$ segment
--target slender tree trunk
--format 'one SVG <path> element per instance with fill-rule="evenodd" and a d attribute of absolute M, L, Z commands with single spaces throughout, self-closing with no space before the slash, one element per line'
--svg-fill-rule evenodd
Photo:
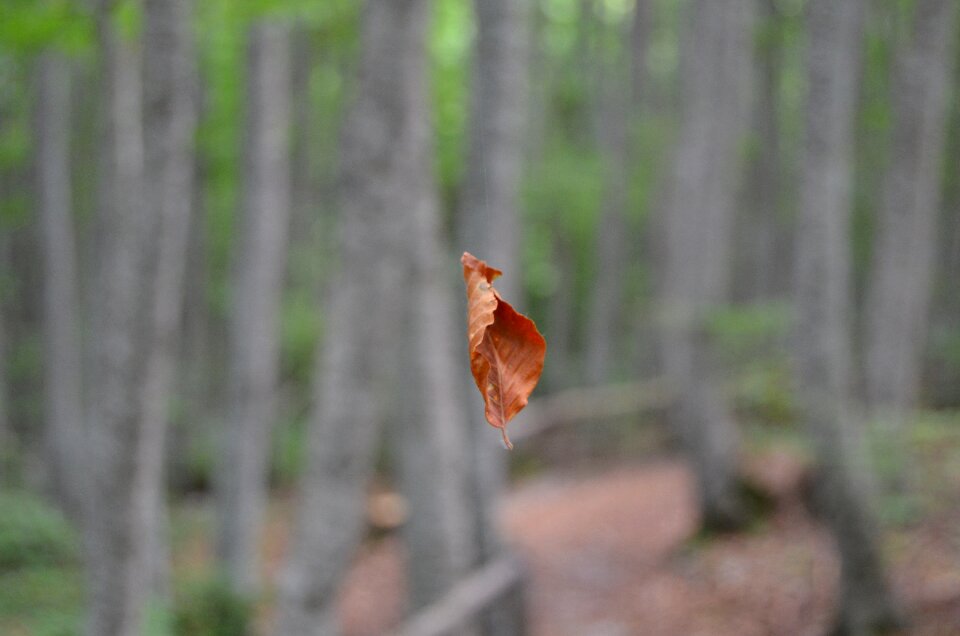
<path fill-rule="evenodd" d="M 786 230 L 780 204 L 782 183 L 780 82 L 783 68 L 783 42 L 781 18 L 775 0 L 759 0 L 758 4 L 760 11 L 753 64 L 756 81 L 756 98 L 753 107 L 752 123 L 755 130 L 747 181 L 748 189 L 744 196 L 745 214 L 740 215 L 737 236 L 742 238 L 736 288 L 733 293 L 738 297 L 756 301 L 770 300 L 786 292 L 790 259 L 784 257 L 783 238 Z"/>
<path fill-rule="evenodd" d="M 259 542 L 266 506 L 271 422 L 275 416 L 279 350 L 279 324 L 285 268 L 290 202 L 289 132 L 291 108 L 291 68 L 289 29 L 285 24 L 265 22 L 253 25 L 248 45 L 248 80 L 243 212 L 238 243 L 234 255 L 234 277 L 232 306 L 229 324 L 228 415 L 224 454 L 219 483 L 219 521 L 218 550 L 230 582 L 240 593 L 254 594 L 259 586 Z"/>
<path fill-rule="evenodd" d="M 93 495 L 86 518 L 90 555 L 90 610 L 88 632 L 91 636 L 138 636 L 141 632 L 148 591 L 145 554 L 148 519 L 141 503 L 147 498 L 139 471 L 141 434 L 142 388 L 149 330 L 147 318 L 152 256 L 151 239 L 155 225 L 143 203 L 143 140 L 138 50 L 118 34 L 109 1 L 99 6 L 98 25 L 104 95 L 103 200 L 97 297 L 91 316 L 94 327 L 91 435 L 87 447 Z"/>
<path fill-rule="evenodd" d="M 504 296 L 520 303 L 522 296 L 520 261 L 521 228 L 519 208 L 519 188 L 524 160 L 523 140 L 527 115 L 532 9 L 524 0 L 478 0 L 474 3 L 477 31 L 474 51 L 470 121 L 470 141 L 462 203 L 460 233 L 461 247 L 478 255 L 508 274 L 497 286 Z M 460 383 L 468 392 L 467 408 L 464 424 L 469 427 L 469 507 L 473 512 L 473 565 L 486 563 L 502 553 L 503 545 L 497 529 L 495 504 L 506 479 L 506 458 L 494 432 L 484 420 L 482 403 L 464 366 Z M 511 634 L 517 627 L 519 618 L 494 607 L 483 616 L 483 626 L 486 633 Z M 465 335 L 460 328 L 461 342 L 465 342 Z"/>
<path fill-rule="evenodd" d="M 474 56 L 467 170 L 462 198 L 460 238 L 463 247 L 512 274 L 497 284 L 505 297 L 517 298 L 520 288 L 519 256 L 522 232 L 518 210 L 519 185 L 522 174 L 523 156 L 522 140 L 527 111 L 527 71 L 529 52 L 529 13 L 526 3 L 516 0 L 478 0 L 475 4 L 477 31 Z"/>
<path fill-rule="evenodd" d="M 293 128 L 297 133 L 291 140 L 292 165 L 291 170 L 291 243 L 300 242 L 314 249 L 317 223 L 317 185 L 321 174 L 316 159 L 318 145 L 315 141 L 317 135 L 316 116 L 311 88 L 311 76 L 315 67 L 318 54 L 310 29 L 296 27 L 290 35 L 293 56 L 291 62 L 291 90 L 292 94 L 291 117 Z"/>
<path fill-rule="evenodd" d="M 170 441 L 167 445 L 167 483 L 175 492 L 197 486 L 193 481 L 197 476 L 190 471 L 191 451 L 216 435 L 215 427 L 210 424 L 215 421 L 214 410 L 218 407 L 214 390 L 216 381 L 213 377 L 213 329 L 209 301 L 209 267 L 206 249 L 207 241 L 203 202 L 204 177 L 194 154 L 193 160 L 194 178 L 185 270 L 191 274 L 184 280 L 182 330 L 178 354 L 180 358 L 177 390 L 181 400 L 180 417 L 176 422 L 171 422 Z"/>
<path fill-rule="evenodd" d="M 453 264 L 440 244 L 439 213 L 433 181 L 429 176 L 432 164 L 427 151 L 430 131 L 426 118 L 420 116 L 422 160 L 411 162 L 427 178 L 409 179 L 412 218 L 405 229 L 403 246 L 405 280 L 411 281 L 401 300 L 404 314 L 400 324 L 401 362 L 391 384 L 402 392 L 398 397 L 398 417 L 393 420 L 396 428 L 390 438 L 396 442 L 401 489 L 409 505 L 409 516 L 402 533 L 407 544 L 410 611 L 420 610 L 443 596 L 473 565 L 478 548 L 473 540 L 467 482 L 468 470 L 464 408 L 461 403 L 454 352 L 453 302 L 450 296 L 452 277 L 444 275 L 443 263 Z M 423 72 L 418 92 L 422 99 L 427 95 Z M 426 104 L 422 102 L 414 112 L 426 114 Z"/>
<path fill-rule="evenodd" d="M 76 245 L 71 205 L 70 150 L 70 78 L 66 60 L 55 52 L 47 52 L 39 59 L 37 73 L 37 100 L 35 123 L 36 147 L 36 187 L 44 272 L 43 321 L 44 345 L 44 397 L 47 447 L 51 466 L 53 489 L 67 514 L 77 521 L 82 517 L 83 495 L 81 477 L 84 464 L 84 438 L 79 308 L 78 303 Z"/>
<path fill-rule="evenodd" d="M 191 450 L 211 439 L 216 433 L 212 424 L 217 418 L 213 414 L 223 412 L 215 404 L 218 396 L 216 389 L 220 384 L 216 376 L 214 322 L 209 302 L 210 276 L 209 254 L 206 248 L 209 242 L 204 199 L 205 179 L 203 158 L 195 151 L 190 163 L 193 174 L 191 193 L 191 226 L 188 232 L 188 241 L 185 267 L 189 275 L 184 278 L 183 309 L 179 355 L 178 391 L 181 417 L 177 422 L 172 422 L 171 439 L 168 445 L 168 484 L 174 491 L 197 486 L 190 482 L 197 477 L 190 469 Z M 196 83 L 193 90 L 196 116 L 199 121 L 203 115 L 203 93 Z"/>
<path fill-rule="evenodd" d="M 393 253 L 399 257 L 396 265 L 408 285 L 394 293 L 399 310 L 399 363 L 390 382 L 399 392 L 397 414 L 388 440 L 396 442 L 400 485 L 411 510 L 403 534 L 407 547 L 410 610 L 416 611 L 440 599 L 472 565 L 474 552 L 466 484 L 467 470 L 464 420 L 455 361 L 452 292 L 453 272 L 443 264 L 455 264 L 441 244 L 440 212 L 433 167 L 434 162 L 426 38 L 430 4 L 427 0 L 410 1 L 402 19 L 409 35 L 400 54 L 405 58 L 400 97 L 408 162 L 400 167 L 396 205 L 400 215 Z M 519 157 L 509 156 L 504 160 L 519 164 Z"/>
<path fill-rule="evenodd" d="M 650 0 L 637 0 L 627 50 L 627 64 L 618 59 L 616 64 L 607 64 L 601 107 L 603 114 L 599 125 L 600 145 L 606 175 L 596 244 L 597 274 L 592 289 L 587 322 L 585 367 L 588 381 L 597 385 L 607 381 L 615 367 L 617 350 L 625 331 L 624 316 L 624 283 L 632 254 L 627 213 L 630 202 L 630 182 L 635 155 L 632 142 L 632 125 L 639 108 L 642 87 L 645 82 L 646 46 L 649 39 Z M 616 72 L 623 66 L 623 72 Z"/>
<path fill-rule="evenodd" d="M 799 397 L 802 416 L 815 443 L 820 472 L 820 492 L 841 559 L 841 594 L 837 633 L 859 636 L 877 633 L 896 624 L 893 601 L 886 586 L 877 531 L 868 502 L 867 470 L 863 444 L 850 405 L 851 377 L 851 345 L 849 324 L 851 309 L 849 224 L 851 216 L 853 127 L 861 48 L 863 5 L 861 0 L 813 0 L 809 7 L 808 73 L 809 77 L 798 246 L 797 330 Z"/>
<path fill-rule="evenodd" d="M 11 425 L 12 421 L 10 416 L 8 379 L 6 362 L 8 358 L 8 326 L 6 316 L 6 298 L 4 294 L 0 294 L 0 488 L 14 483 L 14 464 L 17 436 Z M 0 236 L 0 265 L 7 268 L 8 241 L 6 236 Z"/>
<path fill-rule="evenodd" d="M 663 358 L 668 376 L 679 397 L 672 416 L 681 440 L 691 458 L 699 486 L 704 526 L 709 529 L 737 528 L 745 519 L 738 491 L 738 459 L 739 433 L 716 377 L 715 356 L 706 323 L 710 310 L 725 301 L 729 281 L 731 230 L 740 163 L 737 159 L 745 127 L 749 90 L 750 16 L 747 1 L 719 3 L 704 1 L 692 3 L 684 46 L 682 124 L 676 156 L 671 206 L 666 221 L 666 256 L 662 311 Z"/>
<path fill-rule="evenodd" d="M 526 3 L 516 0 L 478 0 L 475 4 L 477 31 L 473 63 L 470 141 L 461 210 L 460 240 L 463 250 L 471 251 L 510 275 L 497 284 L 504 297 L 520 300 L 522 275 L 519 266 L 521 228 L 518 201 L 523 153 L 522 144 L 526 107 L 529 19 Z M 481 449 L 482 458 L 475 458 L 483 464 L 497 467 L 492 469 L 499 477 L 490 476 L 497 489 L 502 485 L 504 462 L 498 444 L 489 443 L 494 436 L 480 415 L 470 423 L 470 430 L 479 433 L 472 446 Z M 497 492 L 476 493 L 485 499 L 477 510 L 488 508 Z M 484 560 L 500 550 L 495 540 L 490 546 L 481 550 Z M 491 529 L 489 519 L 476 527 Z M 482 409 L 471 408 L 470 413 L 482 414 Z M 478 396 L 471 403 L 477 405 Z"/>
<path fill-rule="evenodd" d="M 884 196 L 880 209 L 878 233 L 874 247 L 873 274 L 867 297 L 865 371 L 866 395 L 874 416 L 886 423 L 885 432 L 895 438 L 894 443 L 903 441 L 898 433 L 908 412 L 916 403 L 921 373 L 921 357 L 926 339 L 933 278 L 948 104 L 953 75 L 952 71 L 958 19 L 956 3 L 946 0 L 919 0 L 915 4 L 912 36 L 895 59 L 893 86 L 893 109 L 894 123 L 890 163 L 886 172 Z"/>
<path fill-rule="evenodd" d="M 279 583 L 278 636 L 330 635 L 339 633 L 334 611 L 335 593 L 363 532 L 364 491 L 372 474 L 374 456 L 384 413 L 382 398 L 388 379 L 384 352 L 396 351 L 395 344 L 413 336 L 396 328 L 408 323 L 403 293 L 420 289 L 421 281 L 404 279 L 409 272 L 410 218 L 421 215 L 428 220 L 431 213 L 424 200 L 426 168 L 414 159 L 425 156 L 424 103 L 424 34 L 426 26 L 425 0 L 372 0 L 366 5 L 362 23 L 359 79 L 355 100 L 343 128 L 340 192 L 340 270 L 330 288 L 327 334 L 318 362 L 317 401 L 310 433 L 308 468 L 303 480 L 292 548 Z M 421 386 L 420 369 L 409 372 L 415 386 Z"/>
<path fill-rule="evenodd" d="M 575 361 L 573 333 L 576 316 L 576 295 L 573 285 L 558 285 L 549 299 L 546 320 L 546 333 L 550 334 L 549 353 L 549 363 L 545 368 L 546 379 L 552 389 L 564 388 L 572 384 L 576 375 L 574 371 Z M 576 274 L 575 254 L 571 239 L 563 228 L 558 227 L 553 229 L 553 265 L 557 268 L 559 281 L 573 281 Z"/>
<path fill-rule="evenodd" d="M 931 332 L 939 339 L 949 338 L 951 334 L 960 332 L 960 297 L 955 291 L 955 272 L 960 271 L 960 209 L 955 199 L 947 208 L 942 218 L 944 226 L 938 235 L 937 293 L 932 313 Z M 928 360 L 925 370 L 926 387 L 924 392 L 931 407 L 946 407 L 960 405 L 960 368 L 941 352 L 934 360 Z"/>
<path fill-rule="evenodd" d="M 184 279 L 191 222 L 193 167 L 193 140 L 197 116 L 192 94 L 194 54 L 191 38 L 192 0 L 145 0 L 144 29 L 145 168 L 151 178 L 146 183 L 147 204 L 158 228 L 156 234 L 156 256 L 150 312 L 151 329 L 143 387 L 142 439 L 140 446 L 139 467 L 146 499 L 140 502 L 148 518 L 146 542 L 151 592 L 158 598 L 169 599 L 169 544 L 165 489 L 164 460 L 176 366 L 184 292 Z"/>

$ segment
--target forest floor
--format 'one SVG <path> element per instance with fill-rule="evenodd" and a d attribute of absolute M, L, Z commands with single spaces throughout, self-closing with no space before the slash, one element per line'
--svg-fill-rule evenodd
<path fill-rule="evenodd" d="M 748 461 L 748 474 L 777 499 L 773 512 L 747 532 L 704 539 L 695 536 L 696 513 L 691 474 L 680 460 L 660 458 L 640 464 L 558 474 L 554 471 L 518 483 L 503 503 L 501 517 L 504 534 L 531 571 L 530 616 L 535 636 L 818 636 L 826 633 L 833 612 L 838 569 L 828 535 L 803 504 L 799 486 L 805 467 L 794 452 L 767 452 Z M 960 634 L 960 471 L 956 456 L 938 458 L 937 491 L 928 491 L 923 514 L 896 524 L 885 533 L 885 547 L 891 561 L 893 586 L 910 620 L 910 636 L 955 636 Z M 342 599 L 342 616 L 350 636 L 384 634 L 402 615 L 402 554 L 398 539 L 389 537 L 366 544 L 354 565 Z M 931 438 L 925 448 L 935 455 L 943 447 Z"/>
<path fill-rule="evenodd" d="M 802 485 L 808 469 L 802 445 L 779 429 L 758 443 L 764 433 L 751 429 L 745 464 L 749 480 L 775 502 L 772 511 L 744 532 L 706 538 L 696 535 L 697 520 L 692 477 L 683 461 L 659 452 L 640 461 L 634 447 L 617 442 L 622 450 L 616 459 L 606 452 L 593 455 L 566 438 L 537 439 L 533 457 L 516 456 L 518 468 L 528 476 L 517 478 L 501 504 L 500 520 L 505 538 L 530 572 L 529 613 L 534 636 L 819 636 L 825 633 L 834 609 L 838 567 L 828 535 L 803 502 Z M 960 413 L 926 414 L 910 430 L 909 462 L 913 497 L 881 498 L 878 508 L 884 523 L 884 549 L 891 566 L 891 581 L 911 624 L 907 636 L 960 636 Z M 82 576 L 77 564 L 0 572 L 0 635 L 45 636 L 81 633 Z M 404 617 L 403 549 L 395 533 L 378 531 L 363 544 L 345 585 L 340 606 L 348 636 L 371 636 L 388 633 Z M 182 498 L 173 509 L 174 575 L 179 598 L 196 599 L 194 584 L 211 580 L 213 569 L 212 535 L 214 516 L 210 497 Z M 264 547 L 265 579 L 274 581 L 286 549 L 293 498 L 279 495 L 273 501 Z M 259 633 L 268 633 L 273 593 L 268 593 L 258 611 Z M 564 448 L 565 456 L 551 455 L 551 448 Z"/>

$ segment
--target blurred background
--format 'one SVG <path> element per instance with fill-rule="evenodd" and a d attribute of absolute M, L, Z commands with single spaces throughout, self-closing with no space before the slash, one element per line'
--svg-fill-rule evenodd
<path fill-rule="evenodd" d="M 0 4 L 0 634 L 15 636 L 473 635 L 508 636 L 960 634 L 960 140 L 958 11 L 951 0 L 7 0 Z M 504 271 L 498 292 L 537 323 L 549 344 L 544 375 L 527 408 L 509 426 L 517 450 L 505 451 L 469 375 L 460 255 L 465 250 Z"/>

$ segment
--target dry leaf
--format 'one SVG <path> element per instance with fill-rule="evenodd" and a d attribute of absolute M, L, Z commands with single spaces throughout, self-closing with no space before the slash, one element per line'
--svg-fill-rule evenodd
<path fill-rule="evenodd" d="M 533 321 L 513 309 L 492 286 L 493 280 L 503 273 L 465 251 L 461 259 L 468 300 L 468 342 L 472 374 L 485 402 L 485 415 L 488 422 L 500 430 L 507 449 L 513 449 L 506 431 L 507 423 L 525 406 L 542 373 L 546 349 L 546 343 Z"/>

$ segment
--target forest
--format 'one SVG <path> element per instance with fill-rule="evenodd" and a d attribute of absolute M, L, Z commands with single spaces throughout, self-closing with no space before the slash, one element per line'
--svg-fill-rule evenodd
<path fill-rule="evenodd" d="M 960 8 L 955 0 L 1 0 L 0 5 L 0 634 L 7 636 L 948 636 L 960 634 Z M 533 353 L 521 360 L 501 340 L 520 322 Z M 491 317 L 475 330 L 480 305 Z"/>

